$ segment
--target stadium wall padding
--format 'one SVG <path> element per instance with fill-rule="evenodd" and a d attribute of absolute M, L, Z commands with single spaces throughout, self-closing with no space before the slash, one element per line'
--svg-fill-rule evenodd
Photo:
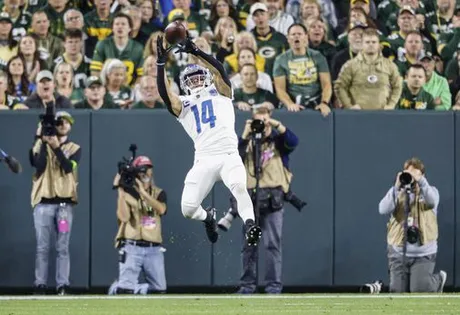
<path fill-rule="evenodd" d="M 438 214 L 440 236 L 436 270 L 443 269 L 448 272 L 447 286 L 460 287 L 460 265 L 460 235 L 456 228 L 460 222 L 457 201 L 460 196 L 460 175 L 456 160 L 460 153 L 460 123 L 458 115 L 452 112 L 374 112 L 336 111 L 326 119 L 317 112 L 290 113 L 281 110 L 273 115 L 299 136 L 301 142 L 290 158 L 290 166 L 294 174 L 292 190 L 309 204 L 300 213 L 289 204 L 285 208 L 283 234 L 283 278 L 285 286 L 352 286 L 379 279 L 389 282 L 386 254 L 386 217 L 378 214 L 378 203 L 393 183 L 404 161 L 411 156 L 418 156 L 425 162 L 428 181 L 439 189 L 441 198 Z M 163 235 L 168 286 L 195 287 L 215 285 L 222 286 L 237 286 L 241 271 L 241 253 L 243 238 L 241 221 L 235 221 L 229 232 L 221 232 L 219 241 L 213 246 L 207 241 L 202 223 L 186 219 L 181 215 L 180 202 L 184 179 L 193 162 L 193 144 L 177 121 L 166 111 L 74 111 L 76 123 L 70 137 L 82 146 L 82 157 L 79 167 L 79 204 L 75 208 L 75 217 L 71 240 L 71 286 L 80 288 L 107 287 L 117 278 L 118 259 L 114 241 L 117 228 L 116 209 L 117 192 L 111 188 L 119 160 L 130 155 L 128 149 L 131 143 L 137 143 L 139 154 L 148 155 L 154 163 L 155 182 L 168 194 L 168 211 L 163 220 Z M 32 287 L 34 278 L 35 236 L 30 201 L 31 178 L 34 171 L 27 160 L 38 121 L 38 111 L 0 113 L 0 147 L 21 161 L 24 171 L 16 176 L 0 165 L 0 288 Z M 229 207 L 229 191 L 219 182 L 202 205 L 215 205 L 220 218 Z M 235 130 L 240 134 L 250 114 L 238 112 Z M 262 248 L 259 259 L 259 285 L 264 283 L 264 252 Z M 53 287 L 55 258 L 51 256 L 50 262 L 49 285 Z"/>

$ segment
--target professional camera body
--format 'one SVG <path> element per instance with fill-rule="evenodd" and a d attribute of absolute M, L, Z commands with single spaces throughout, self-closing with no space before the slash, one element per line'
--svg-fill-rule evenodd
<path fill-rule="evenodd" d="M 57 127 L 62 125 L 63 123 L 63 118 L 61 117 L 56 117 L 55 106 L 56 105 L 52 102 L 47 103 L 49 104 L 45 104 L 45 114 L 43 114 L 39 115 L 40 120 L 42 128 L 42 132 L 41 135 L 44 136 L 58 136 Z"/>
<path fill-rule="evenodd" d="M 134 187 L 136 183 L 136 179 L 140 173 L 146 171 L 145 167 L 137 167 L 133 166 L 133 162 L 136 157 L 137 145 L 135 144 L 130 144 L 129 150 L 133 155 L 128 159 L 122 156 L 122 160 L 118 163 L 118 173 L 120 174 L 120 178 L 118 186 L 122 188 L 128 193 L 132 195 L 132 196 L 137 199 L 141 197 Z"/>
<path fill-rule="evenodd" d="M 46 104 L 45 114 L 42 114 L 39 116 L 40 118 L 42 129 L 42 136 L 56 136 L 57 132 L 56 127 L 58 126 L 58 122 L 56 119 L 55 111 L 55 107 L 54 104 Z"/>

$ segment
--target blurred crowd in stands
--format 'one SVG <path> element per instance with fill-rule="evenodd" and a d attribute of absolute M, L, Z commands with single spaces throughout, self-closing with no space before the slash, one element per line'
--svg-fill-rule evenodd
<path fill-rule="evenodd" d="M 293 111 L 308 109 L 318 110 L 325 116 L 333 109 L 414 109 L 455 110 L 460 108 L 460 1 L 452 0 L 265 0 L 259 1 L 243 0 L 0 0 L 0 109 L 9 110 L 40 109 L 50 100 L 56 101 L 57 107 L 91 109 L 165 109 L 156 86 L 156 44 L 166 25 L 174 21 L 183 22 L 197 46 L 223 63 L 234 87 L 234 104 L 239 110 L 248 111 L 263 107 Z M 192 56 L 171 50 L 166 73 L 177 93 L 181 92 L 179 73 L 187 64 L 200 62 Z"/>

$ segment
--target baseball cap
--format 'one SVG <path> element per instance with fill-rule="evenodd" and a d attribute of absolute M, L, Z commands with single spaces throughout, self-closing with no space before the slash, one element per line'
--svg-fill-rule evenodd
<path fill-rule="evenodd" d="M 399 15 L 403 13 L 404 12 L 408 12 L 412 15 L 415 16 L 416 14 L 414 10 L 411 6 L 406 5 L 402 7 L 399 11 Z"/>
<path fill-rule="evenodd" d="M 0 15 L 0 22 L 2 21 L 6 21 L 12 24 L 13 24 L 13 23 L 10 16 L 7 12 L 1 12 Z"/>
<path fill-rule="evenodd" d="M 52 81 L 54 80 L 53 74 L 50 71 L 46 70 L 41 70 L 37 75 L 36 79 L 36 83 L 37 83 L 46 78 Z"/>
<path fill-rule="evenodd" d="M 168 19 L 169 23 L 179 20 L 185 20 L 185 14 L 183 10 L 181 9 L 172 9 L 168 15 Z"/>
<path fill-rule="evenodd" d="M 256 11 L 260 10 L 266 12 L 268 12 L 268 8 L 267 7 L 264 3 L 258 2 L 257 2 L 253 4 L 250 9 L 250 15 L 253 15 Z"/>
<path fill-rule="evenodd" d="M 419 61 L 421 61 L 425 59 L 430 59 L 431 61 L 434 60 L 433 54 L 432 53 L 428 51 L 429 52 L 427 52 L 419 58 Z"/>
<path fill-rule="evenodd" d="M 75 121 L 71 114 L 65 111 L 58 111 L 55 116 L 57 120 L 58 119 L 61 118 L 66 120 L 72 125 L 73 125 Z"/>
<path fill-rule="evenodd" d="M 349 30 L 350 31 L 351 31 L 358 28 L 365 29 L 369 26 L 368 25 L 364 23 L 359 22 L 361 21 L 358 21 L 350 23 Z"/>
<path fill-rule="evenodd" d="M 146 156 L 139 156 L 133 161 L 133 165 L 136 167 L 146 166 L 153 167 L 153 165 L 150 159 Z"/>
<path fill-rule="evenodd" d="M 370 1 L 368 0 L 351 0 L 350 2 L 352 5 L 359 1 L 361 1 L 367 4 L 370 4 Z"/>
<path fill-rule="evenodd" d="M 86 83 L 86 87 L 90 87 L 94 84 L 96 84 L 103 85 L 101 79 L 99 77 L 95 76 L 91 76 L 87 79 Z"/>

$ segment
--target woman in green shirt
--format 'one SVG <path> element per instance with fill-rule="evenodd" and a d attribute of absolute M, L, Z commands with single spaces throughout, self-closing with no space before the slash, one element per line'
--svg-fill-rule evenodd
<path fill-rule="evenodd" d="M 127 84 L 127 69 L 125 64 L 121 60 L 117 59 L 111 59 L 106 61 L 102 69 L 101 74 L 101 80 L 106 88 L 106 93 L 104 99 L 104 103 L 109 103 L 111 102 L 115 104 L 121 109 L 129 109 L 133 102 L 133 94 L 131 88 Z"/>
<path fill-rule="evenodd" d="M 55 67 L 54 72 L 54 76 L 56 84 L 56 92 L 66 97 L 70 100 L 73 105 L 80 102 L 84 99 L 84 94 L 82 90 L 74 88 L 74 74 L 73 69 L 71 65 L 65 62 L 61 62 Z"/>

